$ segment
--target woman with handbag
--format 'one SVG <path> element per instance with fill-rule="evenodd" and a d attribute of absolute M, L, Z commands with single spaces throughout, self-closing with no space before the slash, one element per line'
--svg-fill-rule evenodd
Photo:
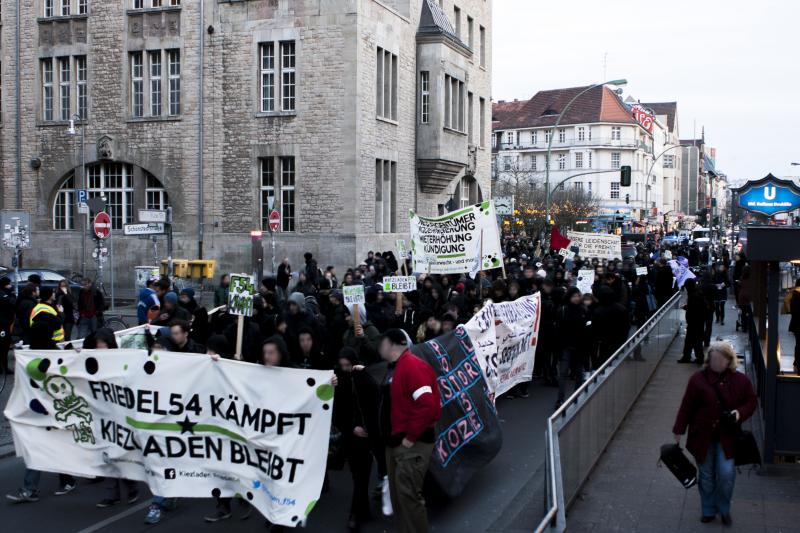
<path fill-rule="evenodd" d="M 733 348 L 729 343 L 719 342 L 710 346 L 704 368 L 693 375 L 689 381 L 673 427 L 674 440 L 679 444 L 682 435 L 688 429 L 686 448 L 695 458 L 699 471 L 699 488 L 702 510 L 701 522 L 706 523 L 713 521 L 718 513 L 724 525 L 732 525 L 730 508 L 735 479 L 735 457 L 742 432 L 740 425 L 752 415 L 757 405 L 756 397 L 749 378 L 736 370 L 737 358 Z"/>

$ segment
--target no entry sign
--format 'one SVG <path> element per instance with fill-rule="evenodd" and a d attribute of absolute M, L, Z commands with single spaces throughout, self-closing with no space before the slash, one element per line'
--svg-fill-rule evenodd
<path fill-rule="evenodd" d="M 269 228 L 271 232 L 278 232 L 280 225 L 280 213 L 276 210 L 272 210 L 270 213 L 268 218 Z"/>
<path fill-rule="evenodd" d="M 99 239 L 103 239 L 107 238 L 110 234 L 111 230 L 111 220 L 109 214 L 101 210 L 95 217 L 93 225 L 94 230 L 95 234 Z"/>

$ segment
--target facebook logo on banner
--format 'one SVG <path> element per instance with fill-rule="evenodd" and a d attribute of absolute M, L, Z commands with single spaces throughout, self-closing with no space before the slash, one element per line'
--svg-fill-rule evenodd
<path fill-rule="evenodd" d="M 176 470 L 173 468 L 166 468 L 164 472 L 164 478 L 167 480 L 171 480 L 176 479 Z"/>

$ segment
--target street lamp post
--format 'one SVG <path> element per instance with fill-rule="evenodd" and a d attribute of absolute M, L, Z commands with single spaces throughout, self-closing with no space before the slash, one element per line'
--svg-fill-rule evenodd
<path fill-rule="evenodd" d="M 547 239 L 547 249 L 549 249 L 549 233 L 547 230 L 549 229 L 551 214 L 551 199 L 550 176 L 550 163 L 553 139 L 554 135 L 562 120 L 565 114 L 578 98 L 587 92 L 598 87 L 609 85 L 623 86 L 627 84 L 627 79 L 617 79 L 595 84 L 588 87 L 573 97 L 562 110 L 559 114 L 555 123 L 550 130 L 546 155 L 545 168 L 545 182 L 546 204 L 545 239 Z"/>
<path fill-rule="evenodd" d="M 85 130 L 86 126 L 82 121 L 82 117 L 76 113 L 69 121 L 68 135 L 76 135 L 75 125 L 76 121 L 81 122 L 81 179 L 79 185 L 79 190 L 84 190 L 86 186 L 85 147 Z M 84 220 L 84 224 L 81 232 L 82 236 L 81 243 L 82 249 L 81 264 L 82 266 L 81 275 L 86 278 L 86 234 L 88 230 L 88 212 Z"/>

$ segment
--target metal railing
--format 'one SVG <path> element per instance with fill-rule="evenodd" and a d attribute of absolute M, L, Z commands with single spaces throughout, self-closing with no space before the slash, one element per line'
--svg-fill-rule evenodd
<path fill-rule="evenodd" d="M 681 294 L 676 293 L 604 363 L 548 419 L 546 432 L 545 505 L 545 516 L 536 528 L 536 532 L 553 531 L 564 531 L 566 527 L 566 509 L 572 502 L 586 479 L 677 335 L 680 325 L 679 305 Z"/>

